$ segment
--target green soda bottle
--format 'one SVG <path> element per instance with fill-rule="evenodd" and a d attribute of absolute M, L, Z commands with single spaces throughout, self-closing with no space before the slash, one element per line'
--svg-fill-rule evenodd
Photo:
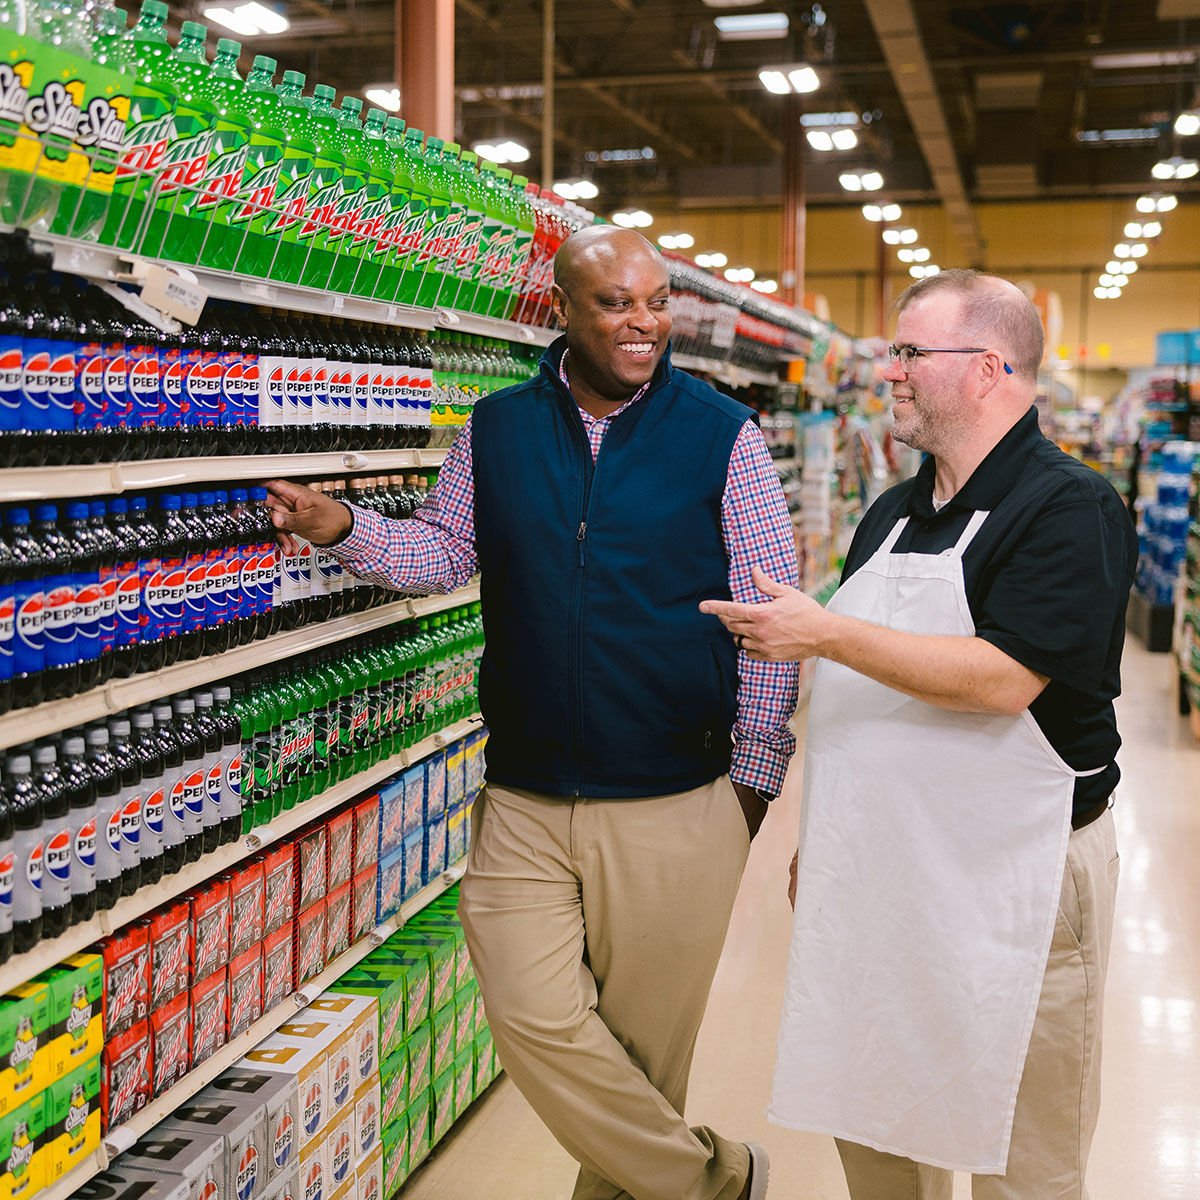
<path fill-rule="evenodd" d="M 344 663 L 351 688 L 350 692 L 352 709 L 351 732 L 352 757 L 350 767 L 350 774 L 355 776 L 369 767 L 369 753 L 370 717 L 368 687 L 368 673 L 362 646 L 358 644 Z"/>
<path fill-rule="evenodd" d="M 294 687 L 290 669 L 281 667 L 274 689 L 278 697 L 281 735 L 279 755 L 279 784 L 283 812 L 294 808 L 299 798 L 299 763 L 302 734 L 300 716 L 300 699 L 298 690 Z"/>
<path fill-rule="evenodd" d="M 107 217 L 99 239 L 104 243 L 126 249 L 131 247 L 139 236 L 156 177 L 175 132 L 174 116 L 175 98 L 168 62 L 170 50 L 164 31 L 168 8 L 161 0 L 144 0 L 138 21 L 123 37 L 132 48 L 135 76 L 120 157 Z"/>
<path fill-rule="evenodd" d="M 254 703 L 237 679 L 230 682 L 232 697 L 231 708 L 239 723 L 240 729 L 240 747 L 238 757 L 242 818 L 241 833 L 244 837 L 255 826 L 255 798 L 253 765 Z"/>
<path fill-rule="evenodd" d="M 508 295 L 508 302 L 498 315 L 507 319 L 514 319 L 518 304 L 518 298 L 522 295 L 530 267 L 532 252 L 537 232 L 536 214 L 526 190 L 529 181 L 525 176 L 515 175 L 511 182 L 516 225 L 513 247 L 511 270 L 501 285 L 501 290 Z"/>
<path fill-rule="evenodd" d="M 500 183 L 496 175 L 496 164 L 486 161 L 481 166 L 481 182 L 485 195 L 486 215 L 481 252 L 476 267 L 472 311 L 483 313 L 488 311 L 494 299 L 493 278 L 494 265 L 503 248 L 506 229 Z"/>
<path fill-rule="evenodd" d="M 335 215 L 342 196 L 342 179 L 345 163 L 337 115 L 331 105 L 337 90 L 327 85 L 314 86 L 312 103 L 308 111 L 308 124 L 316 148 L 310 180 L 307 218 L 300 228 L 297 239 L 302 262 L 300 281 L 303 285 L 323 289 L 328 288 L 337 257 L 336 241 L 330 246 L 330 237 L 337 232 L 334 226 Z"/>
<path fill-rule="evenodd" d="M 386 139 L 385 128 L 386 114 L 381 109 L 373 108 L 368 111 L 365 125 L 361 134 L 361 146 L 366 164 L 366 197 L 349 245 L 349 253 L 355 264 L 353 279 L 348 291 L 361 296 L 373 296 L 378 283 L 384 260 L 393 243 L 381 241 L 388 231 L 393 207 L 393 182 L 397 171 L 396 154 Z"/>
<path fill-rule="evenodd" d="M 389 117 L 385 124 L 385 141 L 391 152 L 395 170 L 391 181 L 391 209 L 385 229 L 374 252 L 381 258 L 381 270 L 374 294 L 375 298 L 391 302 L 399 301 L 406 267 L 414 258 L 422 239 L 427 218 L 430 195 L 417 181 L 424 179 L 425 166 L 419 152 L 423 134 L 418 130 L 405 130 L 405 123 L 399 117 Z"/>
<path fill-rule="evenodd" d="M 39 143 L 30 136 L 31 131 L 24 127 L 24 112 L 41 48 L 28 19 L 28 9 L 23 0 L 0 0 L 0 86 L 5 101 L 0 106 L 0 220 L 13 225 L 18 224 L 27 205 L 28 193 L 41 151 Z"/>
<path fill-rule="evenodd" d="M 453 270 L 466 218 L 466 198 L 460 157 L 461 147 L 456 143 L 443 144 L 439 138 L 429 138 L 426 147 L 426 158 L 432 169 L 440 172 L 446 196 L 446 209 L 436 227 L 429 231 L 426 249 L 428 257 L 427 268 L 418 288 L 416 302 L 419 307 L 433 308 L 451 284 Z"/>
<path fill-rule="evenodd" d="M 363 102 L 356 97 L 346 96 L 337 111 L 339 149 L 345 164 L 341 177 L 342 193 L 333 212 L 333 228 L 327 236 L 327 246 L 336 252 L 336 262 L 328 286 L 330 290 L 342 294 L 350 294 L 354 289 L 362 262 L 363 239 L 362 222 L 370 198 L 371 164 L 369 147 L 365 139 L 360 116 Z"/>
<path fill-rule="evenodd" d="M 439 208 L 434 199 L 434 178 L 423 151 L 425 135 L 421 130 L 410 128 L 405 131 L 402 144 L 402 160 L 407 173 L 406 182 L 409 189 L 408 210 L 401 233 L 397 238 L 394 260 L 395 275 L 399 282 L 394 296 L 384 297 L 408 305 L 414 305 L 422 273 L 426 264 L 422 257 L 429 229 L 439 218 Z"/>
<path fill-rule="evenodd" d="M 439 300 L 439 305 L 469 312 L 475 289 L 475 274 L 481 253 L 486 219 L 486 196 L 477 167 L 478 159 L 476 153 L 467 151 L 462 154 L 459 180 L 465 192 L 466 214 L 462 237 L 455 260 L 447 276 L 448 284 Z"/>
<path fill-rule="evenodd" d="M 299 283 L 303 265 L 303 255 L 299 240 L 299 233 L 307 218 L 317 146 L 301 96 L 305 75 L 296 71 L 285 71 L 277 91 L 286 138 L 273 200 L 269 210 L 250 220 L 250 240 L 260 235 L 258 258 L 252 262 L 238 263 L 239 270 L 288 283 Z"/>
<path fill-rule="evenodd" d="M 418 249 L 413 267 L 418 276 L 411 303 L 421 307 L 430 307 L 440 292 L 443 276 L 444 247 L 447 235 L 452 226 L 452 183 L 443 158 L 443 139 L 431 136 L 426 141 L 423 155 L 430 192 L 430 200 L 422 243 Z"/>
<path fill-rule="evenodd" d="M 513 189 L 511 168 L 499 168 L 496 172 L 498 191 L 504 229 L 488 266 L 488 280 L 493 292 L 493 303 L 486 311 L 488 315 L 495 316 L 508 311 L 510 307 L 512 280 L 518 216 L 516 196 Z"/>
<path fill-rule="evenodd" d="M 275 704 L 275 697 L 264 672 L 252 676 L 250 691 L 247 698 L 252 710 L 252 737 L 250 763 L 253 772 L 254 826 L 268 824 L 281 809 L 277 805 L 275 793 L 275 768 L 279 736 L 278 731 L 279 716 Z"/>
<path fill-rule="evenodd" d="M 315 795 L 316 769 L 316 755 L 315 751 L 317 712 L 319 701 L 319 691 L 314 682 L 311 671 L 306 668 L 298 667 L 292 671 L 292 685 L 299 698 L 298 727 L 298 802 L 302 803 Z"/>
<path fill-rule="evenodd" d="M 331 693 L 331 677 L 325 668 L 326 654 L 322 651 L 316 654 L 307 672 L 312 690 L 314 703 L 313 714 L 313 795 L 319 795 L 331 786 L 331 768 L 335 755 L 337 728 L 336 712 L 333 707 Z"/>

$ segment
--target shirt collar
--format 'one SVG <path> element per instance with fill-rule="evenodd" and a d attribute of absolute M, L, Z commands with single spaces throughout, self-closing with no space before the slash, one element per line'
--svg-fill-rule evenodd
<path fill-rule="evenodd" d="M 619 415 L 643 397 L 651 386 L 653 379 L 642 386 L 630 399 L 604 418 L 595 418 L 576 402 L 582 419 L 587 424 L 610 420 Z M 567 371 L 569 349 L 564 349 L 558 368 L 559 379 L 568 392 L 571 392 Z"/>
<path fill-rule="evenodd" d="M 926 457 L 916 475 L 908 506 L 911 514 L 925 519 L 959 510 L 991 511 L 1011 488 L 1029 456 L 1044 439 L 1039 427 L 1036 407 L 1031 407 L 1001 439 L 974 471 L 966 483 L 938 515 L 935 511 L 932 501 L 937 460 L 931 455 Z"/>

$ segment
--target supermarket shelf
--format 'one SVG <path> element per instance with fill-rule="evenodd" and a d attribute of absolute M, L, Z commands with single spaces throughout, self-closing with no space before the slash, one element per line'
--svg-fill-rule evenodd
<path fill-rule="evenodd" d="M 181 691 L 272 663 L 406 619 L 420 617 L 479 600 L 479 587 L 472 585 L 443 596 L 409 598 L 276 635 L 220 654 L 176 664 L 159 671 L 111 681 L 102 687 L 62 700 L 46 702 L 34 707 L 14 710 L 0 717 L 0 749 L 26 742 L 74 725 L 82 724 Z"/>
<path fill-rule="evenodd" d="M 30 952 L 15 957 L 0 967 L 0 995 L 7 991 L 163 904 L 183 894 L 233 866 L 391 776 L 482 725 L 481 717 L 472 717 L 456 723 L 422 741 L 281 814 L 276 820 L 252 830 L 249 834 L 187 866 L 153 886 L 143 888 L 87 922 L 74 927 L 56 939 L 41 942 Z"/>
<path fill-rule="evenodd" d="M 672 356 L 672 364 L 690 371 L 700 371 L 735 387 L 757 384 L 768 386 L 775 386 L 781 382 L 777 375 L 749 368 L 742 367 L 730 362 L 681 353 L 677 353 Z"/>
<path fill-rule="evenodd" d="M 428 330 L 447 328 L 531 344 L 548 345 L 556 332 L 471 313 L 462 313 L 446 308 L 423 308 L 339 294 L 320 289 L 282 283 L 196 266 L 185 266 L 54 235 L 38 234 L 34 240 L 51 248 L 54 269 L 110 283 L 130 280 L 129 269 L 133 260 L 152 262 L 194 277 L 211 298 L 390 325 L 408 329 Z"/>
<path fill-rule="evenodd" d="M 464 867 L 459 863 L 421 891 L 402 909 L 400 915 L 381 925 L 333 961 L 317 976 L 292 995 L 292 1003 L 285 1001 L 264 1015 L 245 1032 L 228 1044 L 126 1123 L 111 1132 L 97 1151 L 61 1179 L 39 1194 L 39 1200 L 66 1200 L 88 1180 L 108 1167 L 113 1159 L 130 1148 L 170 1114 L 296 1014 L 297 1009 L 306 1005 L 461 878 Z"/>
<path fill-rule="evenodd" d="M 321 453 L 183 458 L 54 467 L 25 467 L 0 470 L 0 502 L 64 498 L 83 495 L 100 496 L 170 486 L 194 488 L 205 482 L 250 480 L 367 470 L 389 471 L 437 467 L 446 459 L 446 448 L 413 450 L 355 451 Z"/>
<path fill-rule="evenodd" d="M 793 456 L 778 458 L 773 458 L 773 464 L 777 470 L 782 471 L 798 468 L 802 465 L 802 461 L 799 457 Z"/>

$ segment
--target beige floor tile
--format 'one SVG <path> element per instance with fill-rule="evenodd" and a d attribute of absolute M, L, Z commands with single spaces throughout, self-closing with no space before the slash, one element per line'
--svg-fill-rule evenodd
<path fill-rule="evenodd" d="M 1120 758 L 1124 774 L 1116 810 L 1122 872 L 1107 1004 L 1103 1107 L 1088 1180 L 1093 1200 L 1198 1200 L 1200 1185 L 1200 870 L 1200 750 L 1175 708 L 1175 687 L 1168 656 L 1148 654 L 1132 639 L 1126 651 L 1119 719 L 1125 745 Z M 799 763 L 753 847 L 697 1050 L 688 1114 L 733 1136 L 762 1141 L 772 1156 L 772 1200 L 846 1200 L 846 1191 L 832 1139 L 783 1130 L 767 1123 L 764 1113 L 770 1087 L 790 925 L 785 874 L 794 847 L 799 803 Z M 575 1169 L 507 1079 L 500 1081 L 402 1191 L 403 1200 L 568 1200 Z M 955 1200 L 969 1197 L 969 1179 L 957 1179 Z"/>

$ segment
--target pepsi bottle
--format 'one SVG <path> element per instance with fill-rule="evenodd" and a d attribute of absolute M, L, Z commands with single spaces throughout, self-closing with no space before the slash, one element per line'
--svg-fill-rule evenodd
<path fill-rule="evenodd" d="M 111 656 L 111 676 L 118 678 L 126 678 L 136 673 L 142 622 L 142 597 L 139 564 L 141 550 L 138 532 L 129 519 L 129 501 L 122 496 L 108 502 L 107 529 L 112 552 L 113 616 L 113 643 Z"/>
<path fill-rule="evenodd" d="M 33 783 L 39 790 L 42 810 L 44 843 L 41 894 L 42 936 L 49 939 L 59 936 L 69 928 L 72 920 L 72 872 L 73 844 L 68 797 L 65 782 L 55 765 L 54 747 L 38 746 L 33 749 Z"/>
<path fill-rule="evenodd" d="M 221 844 L 232 844 L 238 840 L 242 827 L 241 774 L 241 722 L 234 708 L 231 686 L 219 683 L 212 688 L 213 706 L 213 717 L 221 736 Z"/>
<path fill-rule="evenodd" d="M 86 749 L 85 760 L 95 788 L 98 822 L 102 817 L 108 826 L 115 814 L 116 821 L 116 838 L 115 853 L 98 853 L 96 877 L 96 908 L 104 911 L 113 907 L 122 894 L 123 865 L 120 830 L 122 809 L 121 796 L 121 783 L 116 762 L 109 749 L 109 731 L 106 725 L 87 726 L 85 733 Z M 111 846 L 107 830 L 105 840 Z"/>
<path fill-rule="evenodd" d="M 258 538 L 257 544 L 259 563 L 258 578 L 259 600 L 258 610 L 259 614 L 257 636 L 261 638 L 278 632 L 282 628 L 280 614 L 276 608 L 276 600 L 280 592 L 281 554 L 275 538 L 275 532 L 266 503 L 268 491 L 263 486 L 249 489 L 250 508 Z"/>
<path fill-rule="evenodd" d="M 13 557 L 13 615 L 14 623 L 12 684 L 14 705 L 19 707 L 37 705 L 45 696 L 44 603 L 43 578 L 47 564 L 43 547 L 30 533 L 30 515 L 26 508 L 10 508 L 5 515 L 9 533 L 8 541 Z"/>
<path fill-rule="evenodd" d="M 75 572 L 71 545 L 57 528 L 58 512 L 56 505 L 42 504 L 35 509 L 31 535 L 40 545 L 43 558 L 45 604 L 44 621 L 45 664 L 43 690 L 45 699 L 63 699 L 78 692 L 80 676 L 76 632 L 77 612 Z"/>
<path fill-rule="evenodd" d="M 71 456 L 73 462 L 88 463 L 100 462 L 103 451 L 103 429 L 107 408 L 105 388 L 109 367 L 105 344 L 105 324 L 94 305 L 87 303 L 87 296 L 79 295 L 77 336 L 75 412 L 76 436 Z M 80 280 L 81 287 L 87 288 L 87 284 Z"/>
<path fill-rule="evenodd" d="M 88 504 L 70 501 L 66 506 L 63 524 L 63 536 L 68 545 L 73 567 L 74 604 L 75 618 L 74 645 L 77 675 L 76 690 L 87 691 L 101 684 L 102 617 L 103 594 L 100 576 L 99 551 L 89 526 Z"/>
<path fill-rule="evenodd" d="M 103 346 L 105 362 L 104 389 L 104 406 L 100 455 L 101 461 L 122 462 L 136 455 L 132 452 L 139 441 L 132 436 L 133 405 L 129 387 L 128 345 L 134 339 L 129 315 L 119 303 L 110 299 L 104 314 L 103 333 Z"/>
<path fill-rule="evenodd" d="M 254 639 L 257 620 L 256 613 L 257 590 L 256 573 L 258 560 L 252 521 L 248 508 L 248 491 L 244 488 L 232 488 L 227 513 L 231 539 L 228 559 L 231 576 L 229 594 L 230 646 L 244 645 Z"/>
<path fill-rule="evenodd" d="M 183 401 L 183 368 L 181 356 L 181 340 L 178 334 L 160 333 L 158 337 L 159 397 L 159 414 L 158 457 L 173 458 L 182 455 L 185 435 Z"/>
<path fill-rule="evenodd" d="M 108 719 L 107 725 L 109 753 L 116 767 L 120 790 L 117 808 L 119 812 L 121 883 L 120 893 L 122 897 L 133 895 L 141 884 L 141 834 L 143 799 L 142 786 L 142 762 L 131 738 L 131 721 L 127 713 Z"/>
<path fill-rule="evenodd" d="M 13 818 L 3 794 L 3 788 L 0 784 L 0 963 L 8 961 L 13 952 L 13 927 L 15 855 Z"/>
<path fill-rule="evenodd" d="M 61 465 L 74 461 L 77 450 L 75 410 L 76 357 L 78 345 L 78 321 L 63 297 L 59 277 L 52 274 L 44 306 L 48 360 L 47 385 L 47 410 L 48 418 L 46 464 Z"/>
<path fill-rule="evenodd" d="M 212 853 L 222 842 L 222 827 L 221 804 L 222 776 L 221 754 L 222 748 L 222 731 L 213 718 L 213 697 L 211 691 L 200 689 L 190 697 L 195 711 L 193 721 L 200 739 L 203 754 L 201 768 L 203 792 L 202 831 L 202 853 Z"/>
<path fill-rule="evenodd" d="M 188 859 L 186 809 L 184 801 L 184 746 L 174 728 L 172 708 L 169 701 L 156 701 L 152 708 L 155 734 L 161 751 L 163 768 L 163 813 L 162 817 L 163 843 L 163 871 L 166 876 L 177 873 L 187 861 L 195 861 L 199 856 L 197 843 L 194 856 Z"/>
<path fill-rule="evenodd" d="M 149 323 L 136 320 L 129 322 L 125 348 L 127 371 L 127 395 L 130 413 L 128 435 L 130 458 L 151 459 L 169 457 L 160 423 L 161 390 L 158 333 Z"/>
<path fill-rule="evenodd" d="M 185 830 L 184 861 L 190 863 L 198 860 L 205 847 L 204 822 L 205 818 L 204 803 L 205 794 L 204 749 L 199 730 L 194 719 L 195 705 L 190 696 L 172 698 L 171 706 L 174 716 L 175 733 L 181 747 L 182 760 L 177 780 L 173 783 L 168 802 L 171 809 L 176 811 L 182 804 Z"/>
<path fill-rule="evenodd" d="M 171 665 L 182 657 L 186 584 L 190 531 L 181 518 L 181 499 L 179 495 L 165 494 L 159 498 L 158 530 L 158 570 L 152 578 L 147 594 L 147 604 L 158 616 L 162 628 L 164 665 Z M 158 668 L 149 665 L 143 656 L 141 670 L 153 670 Z"/>
<path fill-rule="evenodd" d="M 134 747 L 138 756 L 142 778 L 141 791 L 141 815 L 139 857 L 141 885 L 150 886 L 161 881 L 164 869 L 164 814 L 165 800 L 164 789 L 165 773 L 163 748 L 156 735 L 153 713 L 148 709 L 134 709 L 130 717 Z"/>
<path fill-rule="evenodd" d="M 59 748 L 53 745 L 39 746 L 34 755 L 35 763 L 42 761 L 42 773 L 58 773 L 66 791 L 73 846 L 71 869 L 71 924 L 91 919 L 95 912 L 97 859 L 101 849 L 99 840 L 105 835 L 98 809 L 95 783 L 83 757 L 84 745 L 82 738 L 72 731 L 62 739 Z"/>
<path fill-rule="evenodd" d="M 22 395 L 24 328 L 24 317 L 9 280 L 0 280 L 0 468 L 27 462 L 32 449 L 32 434 L 22 426 Z"/>
<path fill-rule="evenodd" d="M 15 599 L 14 584 L 15 560 L 7 542 L 0 536 L 0 715 L 9 712 L 13 706 L 14 641 L 15 628 Z"/>
<path fill-rule="evenodd" d="M 13 868 L 13 952 L 26 953 L 42 939 L 43 825 L 40 789 L 33 783 L 31 758 L 27 751 L 13 749 L 6 752 L 4 780 L 4 801 L 13 822 L 14 863 Z"/>
<path fill-rule="evenodd" d="M 203 632 L 202 653 L 206 655 L 225 652 L 229 647 L 229 601 L 228 586 L 230 573 L 227 555 L 229 543 L 232 537 L 227 525 L 224 505 L 218 503 L 216 492 L 202 492 L 199 496 L 198 514 L 205 537 L 205 619 Z"/>

